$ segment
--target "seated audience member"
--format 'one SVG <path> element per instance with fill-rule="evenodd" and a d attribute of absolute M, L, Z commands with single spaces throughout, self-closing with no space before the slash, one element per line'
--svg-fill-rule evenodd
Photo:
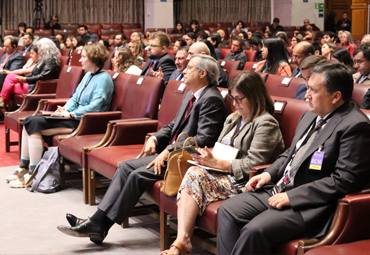
<path fill-rule="evenodd" d="M 118 48 L 128 48 L 127 44 L 126 46 L 126 42 L 127 38 L 126 35 L 122 34 L 119 34 L 115 36 L 115 46 L 114 44 L 115 48 L 113 50 L 114 53 Z"/>
<path fill-rule="evenodd" d="M 33 35 L 29 34 L 25 34 L 23 37 L 24 47 L 23 46 L 22 51 L 29 52 L 33 44 Z"/>
<path fill-rule="evenodd" d="M 370 123 L 367 117 L 351 100 L 353 88 L 353 82 L 352 77 L 345 66 L 339 63 L 328 63 L 315 66 L 311 72 L 306 97 L 309 101 L 308 106 L 309 111 L 303 114 L 298 124 L 291 147 L 278 157 L 276 161 L 262 173 L 250 179 L 246 185 L 247 192 L 234 196 L 221 204 L 218 214 L 218 238 L 217 243 L 219 255 L 242 254 L 273 254 L 273 248 L 280 244 L 294 239 L 305 238 L 311 239 L 323 236 L 329 228 L 339 199 L 352 192 L 358 192 L 365 188 L 369 187 L 370 173 L 368 169 L 370 162 L 367 152 L 370 145 Z M 276 185 L 267 185 L 270 181 Z"/>
<path fill-rule="evenodd" d="M 226 199 L 231 195 L 236 195 L 238 192 L 228 178 L 234 178 L 238 182 L 247 181 L 252 167 L 274 162 L 278 155 L 284 151 L 284 144 L 278 123 L 275 118 L 271 115 L 274 111 L 274 106 L 266 87 L 261 77 L 252 71 L 243 71 L 232 80 L 229 87 L 229 96 L 236 110 L 225 121 L 223 129 L 217 142 L 239 149 L 238 157 L 230 161 L 215 158 L 207 147 L 199 150 L 201 155 L 192 154 L 193 160 L 203 166 L 220 169 L 223 173 L 208 171 L 204 168 L 196 166 L 190 167 L 183 179 L 177 195 L 178 205 L 177 215 L 178 223 L 177 237 L 169 251 L 164 251 L 160 254 L 186 254 L 192 251 L 191 238 L 195 225 L 197 215 L 202 215 L 209 203 Z"/>
<path fill-rule="evenodd" d="M 212 56 L 211 53 L 211 49 L 213 48 L 211 44 L 207 44 L 203 42 L 196 42 L 196 43 L 192 45 L 189 49 L 188 54 L 188 60 L 190 60 L 191 56 L 197 54 L 207 55 Z M 230 80 L 226 72 L 224 71 L 220 65 L 219 63 L 218 65 L 219 70 L 219 74 L 218 85 L 219 87 L 228 88 L 228 87 Z"/>
<path fill-rule="evenodd" d="M 338 20 L 337 25 L 337 30 L 345 30 L 349 32 L 351 31 L 351 20 L 348 19 L 348 14 L 347 12 L 343 12 L 342 17 L 342 18 Z"/>
<path fill-rule="evenodd" d="M 186 41 L 187 45 L 187 46 L 191 46 L 192 44 L 196 42 L 196 36 L 193 32 L 190 32 L 186 33 L 184 36 L 183 34 L 183 39 Z"/>
<path fill-rule="evenodd" d="M 139 68 L 144 61 L 144 51 L 142 47 L 142 45 L 140 41 L 131 41 L 128 46 L 128 47 L 131 51 L 132 55 L 135 57 L 137 62 L 138 62 L 139 66 Z"/>
<path fill-rule="evenodd" d="M 284 31 L 284 29 L 280 24 L 279 26 L 280 21 L 279 18 L 275 18 L 274 17 L 273 22 L 270 26 L 269 24 L 269 29 L 272 34 L 275 34 L 280 31 Z"/>
<path fill-rule="evenodd" d="M 185 46 L 187 46 L 187 45 L 186 41 L 182 39 L 177 39 L 173 46 L 174 59 L 176 56 L 176 54 L 178 50 L 179 49 Z"/>
<path fill-rule="evenodd" d="M 288 60 L 284 43 L 281 39 L 277 38 L 268 38 L 262 40 L 262 55 L 263 61 L 258 62 L 255 72 L 259 72 L 273 74 L 290 77 L 292 72 Z"/>
<path fill-rule="evenodd" d="M 13 71 L 19 69 L 21 69 L 25 62 L 24 58 L 21 54 L 21 53 L 17 51 L 17 40 L 15 39 L 5 39 L 4 44 L 4 53 L 0 60 L 0 90 L 2 89 L 5 78 L 7 74 L 2 71 Z"/>
<path fill-rule="evenodd" d="M 327 43 L 335 43 L 336 39 L 336 34 L 330 31 L 325 31 L 323 34 L 322 41 L 321 39 L 322 44 Z"/>
<path fill-rule="evenodd" d="M 109 51 L 109 41 L 103 38 L 99 40 L 99 43 L 103 46 Z"/>
<path fill-rule="evenodd" d="M 218 31 L 217 29 L 217 34 L 219 34 L 221 38 L 220 44 L 224 46 L 229 46 L 229 43 L 224 39 L 225 37 L 225 31 L 223 29 L 219 29 Z"/>
<path fill-rule="evenodd" d="M 114 87 L 111 77 L 107 72 L 102 71 L 105 62 L 108 58 L 108 53 L 104 47 L 99 44 L 86 45 L 82 51 L 80 61 L 83 69 L 87 72 L 78 86 L 76 91 L 63 107 L 58 108 L 55 113 L 64 116 L 66 120 L 54 119 L 47 119 L 43 116 L 33 116 L 27 117 L 23 123 L 22 141 L 20 166 L 16 169 L 14 173 L 6 178 L 6 182 L 10 182 L 10 187 L 19 188 L 24 187 L 32 174 L 37 164 L 40 160 L 43 152 L 43 143 L 42 136 L 52 136 L 56 134 L 60 134 L 71 133 L 78 125 L 82 114 L 90 112 L 103 112 L 109 109 L 113 93 Z M 40 41 L 49 39 L 44 38 Z M 44 47 L 43 43 L 39 46 Z"/>
<path fill-rule="evenodd" d="M 207 36 L 208 38 L 211 34 L 209 30 L 204 30 L 204 32 L 209 36 Z"/>
<path fill-rule="evenodd" d="M 248 31 L 247 33 L 247 37 L 248 41 L 253 35 L 253 32 L 252 31 Z M 262 35 L 261 38 L 259 39 L 262 39 Z"/>
<path fill-rule="evenodd" d="M 231 49 L 227 54 L 225 58 L 227 60 L 233 60 L 240 61 L 240 64 L 239 69 L 243 69 L 246 62 L 248 61 L 244 51 L 244 45 L 245 47 L 244 41 L 238 38 L 233 38 L 232 41 Z"/>
<path fill-rule="evenodd" d="M 175 30 L 174 33 L 177 34 L 185 34 L 185 30 L 182 23 L 181 22 L 177 22 L 176 27 L 174 30 Z"/>
<path fill-rule="evenodd" d="M 248 31 L 247 27 L 246 27 L 244 22 L 241 20 L 239 20 L 236 24 L 232 31 L 231 32 L 230 36 L 231 38 L 234 33 L 237 34 L 238 34 L 242 31 L 244 31 L 246 34 Z"/>
<path fill-rule="evenodd" d="M 60 49 L 62 50 L 66 48 L 65 43 L 65 35 L 63 34 L 57 34 L 55 37 L 59 40 L 60 44 Z"/>
<path fill-rule="evenodd" d="M 146 46 L 145 47 L 143 46 L 143 49 L 146 47 L 148 43 L 148 41 L 146 39 L 144 34 L 140 32 L 137 33 L 140 35 L 140 40 L 142 44 Z"/>
<path fill-rule="evenodd" d="M 210 52 L 210 56 L 211 56 L 216 60 L 217 60 L 217 56 L 216 56 L 214 48 L 212 44 L 207 40 L 202 40 L 199 42 L 205 43 L 208 48 Z M 220 75 L 221 77 L 221 74 Z"/>
<path fill-rule="evenodd" d="M 185 46 L 177 50 L 177 52 L 175 58 L 176 69 L 171 75 L 169 80 L 177 80 L 184 81 L 184 76 L 183 72 L 187 66 L 189 61 L 187 57 L 188 57 L 188 54 L 189 46 Z M 158 72 L 155 72 L 155 77 L 157 77 L 163 79 L 163 71 L 162 73 L 160 68 Z"/>
<path fill-rule="evenodd" d="M 123 220 L 130 216 L 132 210 L 147 187 L 159 180 L 163 180 L 169 153 L 174 150 L 174 141 L 179 133 L 184 132 L 196 139 L 198 146 L 203 147 L 213 147 L 220 133 L 227 114 L 225 103 L 217 87 L 218 73 L 218 62 L 209 56 L 201 55 L 194 55 L 184 71 L 184 81 L 191 90 L 185 94 L 180 108 L 174 120 L 169 124 L 163 127 L 146 142 L 145 149 L 146 156 L 138 159 L 121 162 L 111 183 L 103 199 L 99 204 L 98 209 L 92 217 L 83 222 L 71 214 L 67 214 L 67 219 L 72 226 L 58 226 L 58 229 L 65 234 L 73 236 L 90 237 L 90 240 L 95 243 L 102 243 L 113 223 L 121 224 Z M 182 135 L 179 140 L 180 149 L 185 139 Z M 187 121 L 180 125 L 185 117 Z M 186 113 L 190 110 L 189 114 Z"/>
<path fill-rule="evenodd" d="M 21 37 L 25 35 L 26 33 L 26 23 L 22 22 L 21 21 L 18 25 L 18 30 L 13 33 L 13 36 L 16 37 Z"/>
<path fill-rule="evenodd" d="M 74 37 L 73 36 L 69 36 L 69 38 L 68 36 L 65 42 L 65 45 L 67 49 L 73 50 L 74 48 L 73 41 Z"/>
<path fill-rule="evenodd" d="M 317 38 L 314 40 L 315 41 L 311 43 L 315 50 L 315 54 L 317 55 L 321 55 L 321 47 L 322 49 L 321 44 L 319 38 Z"/>
<path fill-rule="evenodd" d="M 264 38 L 266 39 L 267 38 L 272 38 L 273 36 L 272 32 L 270 31 L 266 31 L 264 34 Z"/>
<path fill-rule="evenodd" d="M 305 35 L 303 38 L 304 41 L 314 42 L 315 38 L 315 32 L 314 34 L 313 30 L 306 30 Z"/>
<path fill-rule="evenodd" d="M 302 61 L 307 57 L 315 54 L 315 49 L 309 42 L 303 41 L 299 43 L 294 47 L 292 57 L 292 63 L 294 63 L 298 66 L 292 71 L 292 77 L 298 77 L 302 78 L 300 68 L 299 68 Z"/>
<path fill-rule="evenodd" d="M 215 51 L 215 56 L 216 54 L 217 59 L 223 59 L 221 49 L 220 51 L 219 46 L 221 39 L 221 38 L 219 34 L 214 34 L 210 36 L 207 39 L 212 45 Z"/>
<path fill-rule="evenodd" d="M 200 30 L 201 32 L 201 30 L 199 26 L 199 22 L 197 20 L 193 20 L 190 22 L 191 28 L 188 29 L 187 33 L 191 32 L 195 34 L 196 35 Z"/>
<path fill-rule="evenodd" d="M 326 60 L 331 60 L 332 54 L 337 48 L 335 44 L 333 43 L 324 43 L 322 46 L 321 53 L 322 53 L 321 55 L 325 57 L 326 58 L 328 59 Z"/>
<path fill-rule="evenodd" d="M 150 31 L 146 31 L 145 34 L 145 41 L 148 42 L 149 41 L 149 37 L 151 33 Z M 144 41 L 144 43 L 145 43 L 145 42 Z"/>
<path fill-rule="evenodd" d="M 353 74 L 357 71 L 355 70 L 354 69 L 353 60 L 351 55 L 348 50 L 349 49 L 343 48 L 339 48 L 333 52 L 332 55 L 332 61 L 335 62 L 339 62 L 347 66 L 348 70 Z"/>
<path fill-rule="evenodd" d="M 82 50 L 85 45 L 85 40 L 80 36 L 76 36 L 78 37 L 73 37 L 72 39 L 73 49 L 80 50 Z"/>
<path fill-rule="evenodd" d="M 33 35 L 33 44 L 36 45 L 38 40 L 40 39 L 40 37 L 36 35 L 34 35 L 34 28 L 32 27 L 27 27 L 26 29 L 26 33 L 24 34 L 29 34 Z M 20 46 L 24 46 L 24 44 L 23 37 L 20 37 L 18 41 L 18 45 Z"/>
<path fill-rule="evenodd" d="M 251 49 L 252 50 L 256 51 L 255 63 L 256 62 L 264 61 L 263 60 L 261 48 L 262 46 L 262 40 L 258 37 L 251 37 L 248 41 L 249 45 Z"/>
<path fill-rule="evenodd" d="M 289 43 L 288 38 L 285 32 L 280 32 L 282 31 L 278 32 L 277 32 L 275 36 L 276 38 L 280 38 L 284 43 L 285 47 L 287 48 L 289 47 Z"/>
<path fill-rule="evenodd" d="M 346 31 L 343 31 L 340 38 L 340 47 L 346 47 L 349 51 L 351 55 L 352 56 L 354 52 L 355 48 L 356 50 L 356 45 L 354 43 L 353 38 L 350 32 Z"/>
<path fill-rule="evenodd" d="M 197 37 L 196 41 L 198 42 L 200 41 L 208 38 L 208 34 L 203 31 L 199 31 L 196 35 L 196 39 Z"/>
<path fill-rule="evenodd" d="M 4 113 L 6 107 L 13 93 L 22 94 L 28 94 L 28 83 L 21 83 L 17 82 L 16 78 L 19 75 L 32 73 L 32 72 L 38 61 L 38 56 L 37 52 L 38 52 L 37 46 L 32 46 L 30 52 L 30 58 L 24 66 L 20 69 L 12 71 L 3 70 L 3 73 L 7 75 L 4 81 L 2 89 L 0 95 L 0 110 Z"/>
<path fill-rule="evenodd" d="M 366 84 L 370 84 L 370 76 L 369 78 L 370 72 L 370 43 L 365 43 L 357 47 L 353 55 L 354 59 L 355 67 L 357 71 L 354 75 L 353 73 L 353 79 L 354 83 Z M 362 102 L 361 107 L 363 109 L 370 109 L 370 90 L 368 90 L 365 95 Z"/>
<path fill-rule="evenodd" d="M 108 40 L 109 44 L 109 48 L 110 50 L 114 48 L 115 40 L 115 35 L 111 35 Z"/>
<path fill-rule="evenodd" d="M 247 32 L 241 31 L 240 31 L 238 35 L 241 39 L 246 40 L 248 40 L 248 36 Z"/>
<path fill-rule="evenodd" d="M 136 42 L 140 42 L 141 46 L 142 44 L 142 49 L 145 49 L 146 45 L 142 42 L 140 33 L 138 32 L 133 32 L 130 37 L 131 42 L 135 41 Z"/>
<path fill-rule="evenodd" d="M 361 41 L 361 44 L 365 43 L 370 42 L 370 34 L 365 34 L 367 35 L 364 35 Z"/>
<path fill-rule="evenodd" d="M 113 70 L 116 72 L 121 72 L 129 74 L 140 75 L 142 71 L 139 67 L 140 66 L 130 49 L 124 48 L 118 48 L 116 52 L 115 50 L 114 56 L 111 61 L 112 61 Z"/>
<path fill-rule="evenodd" d="M 298 35 L 292 37 L 291 43 L 291 47 L 292 51 L 293 49 L 296 45 L 302 41 L 303 41 L 303 37 L 299 34 L 296 34 Z"/>
<path fill-rule="evenodd" d="M 337 29 L 336 28 L 336 24 L 335 19 L 337 14 L 335 13 L 337 12 L 332 11 L 332 13 L 331 11 L 325 20 L 324 23 L 324 31 L 329 31 L 333 33 L 336 33 Z"/>
<path fill-rule="evenodd" d="M 300 31 L 315 30 L 321 30 L 314 24 L 310 24 L 310 21 L 307 19 L 306 18 L 303 22 L 304 24 L 301 28 L 300 26 Z"/>
<path fill-rule="evenodd" d="M 176 68 L 176 66 L 172 57 L 168 52 L 171 42 L 167 34 L 163 32 L 159 31 L 150 34 L 148 46 L 148 58 L 146 63 L 143 68 L 141 75 L 148 76 L 154 76 L 153 74 L 158 71 L 160 66 L 163 73 L 163 77 L 166 85 L 167 84 L 172 73 Z"/>
<path fill-rule="evenodd" d="M 93 43 L 95 41 L 96 37 L 92 35 L 94 35 L 96 34 L 91 31 L 89 31 L 87 26 L 83 25 L 79 25 L 78 30 L 78 35 L 81 36 L 85 43 L 86 44 Z"/>
<path fill-rule="evenodd" d="M 51 39 L 49 40 L 52 40 L 55 45 L 58 49 L 59 53 L 59 56 L 61 56 L 61 54 L 60 43 L 58 39 L 53 36 L 49 38 Z"/>
<path fill-rule="evenodd" d="M 303 60 L 300 67 L 301 67 L 302 77 L 304 79 L 305 83 L 300 85 L 299 86 L 296 91 L 296 92 L 293 97 L 295 99 L 306 100 L 305 96 L 307 91 L 307 83 L 310 77 L 310 73 L 313 68 L 317 65 L 324 63 L 327 63 L 328 61 L 324 56 L 316 55 L 312 55 L 310 56 L 309 56 Z"/>
<path fill-rule="evenodd" d="M 52 29 L 54 34 L 54 29 L 61 29 L 61 25 L 59 24 L 58 23 L 59 20 L 57 15 L 55 14 L 51 16 L 50 17 L 50 21 L 48 21 L 48 22 L 44 24 L 44 29 Z"/>

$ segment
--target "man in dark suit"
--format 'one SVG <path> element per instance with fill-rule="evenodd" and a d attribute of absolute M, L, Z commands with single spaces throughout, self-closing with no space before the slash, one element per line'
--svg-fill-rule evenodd
<path fill-rule="evenodd" d="M 351 20 L 348 19 L 348 14 L 347 12 L 343 12 L 342 17 L 342 18 L 338 20 L 337 24 L 337 28 L 338 32 L 340 30 L 345 30 L 351 32 Z"/>
<path fill-rule="evenodd" d="M 160 66 L 163 73 L 163 78 L 166 84 L 167 84 L 172 73 L 177 68 L 172 57 L 168 52 L 171 42 L 167 34 L 163 32 L 159 31 L 150 34 L 148 46 L 148 59 L 146 63 L 143 68 L 141 75 L 150 76 L 155 76 L 155 72 L 157 72 Z"/>
<path fill-rule="evenodd" d="M 227 54 L 225 58 L 227 60 L 233 60 L 240 61 L 240 63 L 239 70 L 243 70 L 244 66 L 247 61 L 247 56 L 245 55 L 244 48 L 244 44 L 245 46 L 244 40 L 237 38 L 233 38 L 232 41 L 231 49 Z"/>
<path fill-rule="evenodd" d="M 29 52 L 33 44 L 33 35 L 29 34 L 26 34 L 23 36 L 24 46 L 22 49 L 22 51 Z"/>
<path fill-rule="evenodd" d="M 3 70 L 11 71 L 19 69 L 21 69 L 25 63 L 24 57 L 17 51 L 17 40 L 13 39 L 6 39 L 4 43 L 4 47 L 5 53 L 2 57 L 0 61 L 0 92 L 1 90 L 6 76 L 7 75 L 3 73 Z"/>
<path fill-rule="evenodd" d="M 292 77 L 298 77 L 302 78 L 301 70 L 300 69 L 300 65 L 305 58 L 311 55 L 314 55 L 315 53 L 315 49 L 311 44 L 311 43 L 304 41 L 303 41 L 299 43 L 293 48 L 292 61 L 293 64 L 294 62 L 297 66 L 292 72 L 291 78 Z"/>
<path fill-rule="evenodd" d="M 177 50 L 175 61 L 176 67 L 177 69 L 172 73 L 169 80 L 178 80 L 183 81 L 184 79 L 183 70 L 187 67 L 189 60 L 187 59 L 189 47 L 188 46 L 184 46 Z"/>
<path fill-rule="evenodd" d="M 324 56 L 318 55 L 311 55 L 303 60 L 300 66 L 301 70 L 302 77 L 305 81 L 305 83 L 299 85 L 293 97 L 294 99 L 305 100 L 306 100 L 305 96 L 307 91 L 307 83 L 310 77 L 310 72 L 316 65 L 327 62 L 327 60 Z"/>
<path fill-rule="evenodd" d="M 174 150 L 174 140 L 182 131 L 196 139 L 199 147 L 213 146 L 217 139 L 222 129 L 227 113 L 226 107 L 223 99 L 216 86 L 218 78 L 218 63 L 211 56 L 196 55 L 190 61 L 187 67 L 184 71 L 185 79 L 185 83 L 190 87 L 191 91 L 186 94 L 183 99 L 182 104 L 174 120 L 169 124 L 160 129 L 155 135 L 149 138 L 145 146 L 146 157 L 127 161 L 120 164 L 107 192 L 99 205 L 96 213 L 89 219 L 81 223 L 81 220 L 71 215 L 67 215 L 68 220 L 72 226 L 58 226 L 59 230 L 68 235 L 90 237 L 90 240 L 96 243 L 101 243 L 104 239 L 109 229 L 115 222 L 121 224 L 125 218 L 127 218 L 141 196 L 145 191 L 147 187 L 153 184 L 158 180 L 163 180 L 167 158 L 170 152 Z M 186 138 L 183 135 L 179 140 L 180 148 Z"/>
<path fill-rule="evenodd" d="M 356 48 L 353 54 L 353 58 L 355 65 L 355 67 L 357 71 L 353 76 L 354 83 L 365 84 L 370 84 L 370 43 L 368 42 L 369 43 L 364 43 L 360 45 L 360 46 Z M 370 89 L 369 89 L 364 96 L 361 106 L 362 109 L 370 109 Z"/>
<path fill-rule="evenodd" d="M 272 248 L 278 244 L 298 238 L 316 238 L 324 235 L 329 226 L 339 199 L 349 193 L 358 191 L 369 186 L 370 173 L 368 169 L 370 162 L 367 151 L 370 146 L 370 123 L 367 117 L 351 100 L 353 88 L 353 81 L 351 75 L 345 66 L 339 63 L 325 63 L 314 67 L 308 82 L 308 91 L 306 95 L 308 101 L 309 111 L 303 114 L 297 128 L 291 147 L 282 154 L 278 158 L 265 172 L 250 179 L 246 186 L 247 192 L 236 196 L 224 202 L 221 206 L 219 212 L 218 245 L 218 254 L 272 254 Z M 272 188 L 264 186 L 270 181 L 276 184 Z"/>
<path fill-rule="evenodd" d="M 115 37 L 115 48 L 113 50 L 114 53 L 118 48 L 128 48 L 127 44 L 126 46 L 126 42 L 127 38 L 126 35 L 122 34 L 117 34 Z"/>

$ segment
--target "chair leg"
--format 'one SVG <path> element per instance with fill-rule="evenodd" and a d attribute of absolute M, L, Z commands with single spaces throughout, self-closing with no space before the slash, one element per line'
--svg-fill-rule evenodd
<path fill-rule="evenodd" d="M 84 181 L 83 188 L 84 194 L 84 198 L 87 199 L 88 204 L 91 205 L 95 205 L 96 203 L 96 189 L 95 172 L 92 170 L 88 168 L 86 170 L 87 176 L 88 174 L 86 181 L 84 177 Z M 84 168 L 83 171 L 84 172 L 85 172 Z"/>
<path fill-rule="evenodd" d="M 64 158 L 62 157 L 60 157 L 59 165 L 60 169 L 60 185 L 61 189 L 64 189 L 65 187 L 65 169 Z"/>
<path fill-rule="evenodd" d="M 123 227 L 121 228 L 128 228 L 129 226 L 129 217 L 128 217 L 125 219 L 124 220 L 121 226 Z"/>
<path fill-rule="evenodd" d="M 170 223 L 169 219 L 170 215 L 162 211 L 160 211 L 160 250 L 162 251 L 170 248 Z"/>
<path fill-rule="evenodd" d="M 10 129 L 6 127 L 5 128 L 5 144 L 6 142 L 5 146 L 6 152 L 10 152 Z"/>

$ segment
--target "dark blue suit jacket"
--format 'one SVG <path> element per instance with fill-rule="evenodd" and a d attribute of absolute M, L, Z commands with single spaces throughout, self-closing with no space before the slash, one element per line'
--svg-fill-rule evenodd
<path fill-rule="evenodd" d="M 305 84 L 301 84 L 297 89 L 295 95 L 294 93 L 293 99 L 306 100 L 305 95 L 307 91 L 307 88 Z"/>

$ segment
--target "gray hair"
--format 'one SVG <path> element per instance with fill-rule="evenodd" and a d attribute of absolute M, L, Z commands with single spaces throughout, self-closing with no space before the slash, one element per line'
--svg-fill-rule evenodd
<path fill-rule="evenodd" d="M 60 65 L 59 51 L 54 42 L 51 40 L 47 38 L 41 38 L 37 43 L 38 53 L 38 57 L 39 61 L 44 61 L 42 62 L 50 61 L 54 59 L 56 64 L 59 65 Z"/>
<path fill-rule="evenodd" d="M 207 72 L 206 79 L 210 85 L 218 85 L 218 81 L 220 73 L 219 69 L 219 65 L 217 61 L 212 57 L 208 55 L 200 54 L 196 54 L 191 57 L 192 60 L 194 57 L 194 62 L 193 62 L 198 72 L 199 71 L 204 70 Z"/>

